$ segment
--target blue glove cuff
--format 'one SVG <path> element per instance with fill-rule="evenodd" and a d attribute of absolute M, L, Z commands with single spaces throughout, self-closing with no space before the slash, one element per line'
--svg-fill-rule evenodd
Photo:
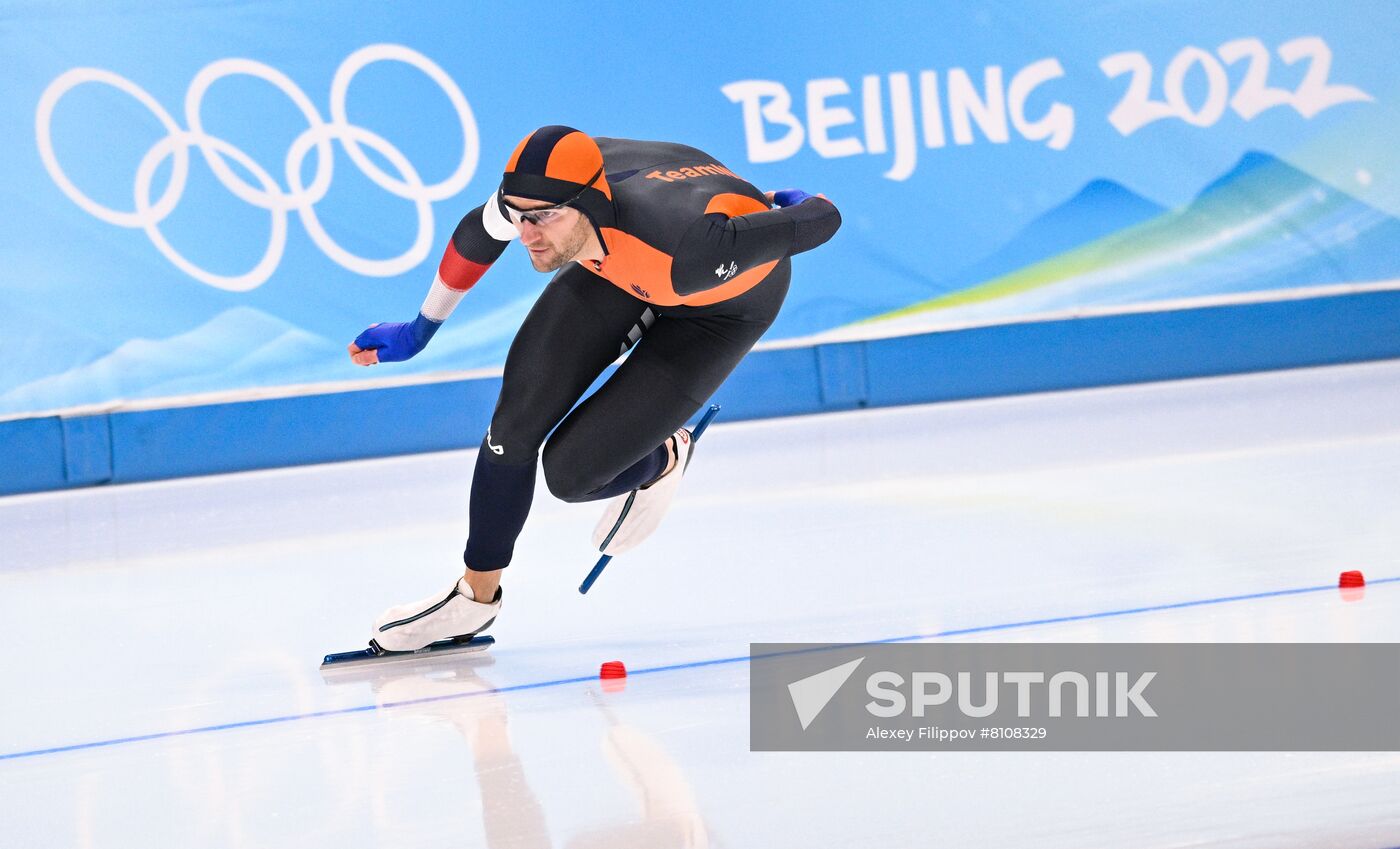
<path fill-rule="evenodd" d="M 420 352 L 425 347 L 441 325 L 441 323 L 432 321 L 420 313 L 409 326 L 409 331 L 412 336 L 414 353 Z"/>
<path fill-rule="evenodd" d="M 774 192 L 774 202 L 781 207 L 786 207 L 798 204 L 815 196 L 798 189 L 788 189 Z"/>

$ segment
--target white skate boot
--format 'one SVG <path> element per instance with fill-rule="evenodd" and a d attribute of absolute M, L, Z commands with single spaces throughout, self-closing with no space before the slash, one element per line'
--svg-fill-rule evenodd
<path fill-rule="evenodd" d="M 375 622 L 371 645 L 386 651 L 416 651 L 438 641 L 452 639 L 464 641 L 489 627 L 494 621 L 501 606 L 501 592 L 499 586 L 491 603 L 482 603 L 475 600 L 471 588 L 464 577 L 459 579 L 447 590 L 417 602 L 393 607 L 381 614 Z"/>
<path fill-rule="evenodd" d="M 693 442 L 690 430 L 681 427 L 669 438 L 677 460 L 671 470 L 648 486 L 617 497 L 608 502 L 604 513 L 594 531 L 593 542 L 600 552 L 609 555 L 618 555 L 634 548 L 647 538 L 661 522 L 681 482 L 692 454 Z"/>

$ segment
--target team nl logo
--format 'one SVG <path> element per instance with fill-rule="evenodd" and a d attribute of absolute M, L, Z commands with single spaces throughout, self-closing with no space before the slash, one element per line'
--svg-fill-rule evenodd
<path fill-rule="evenodd" d="M 369 276 L 393 276 L 410 270 L 426 258 L 433 245 L 434 223 L 431 203 L 456 195 L 469 183 L 479 159 L 479 136 L 474 116 L 462 91 L 442 68 L 418 52 L 402 45 L 374 44 L 351 53 L 336 70 L 329 92 L 329 121 L 306 94 L 283 72 L 252 59 L 230 58 L 213 62 L 194 76 L 184 100 L 185 128 L 143 88 L 114 72 L 96 68 L 74 68 L 53 80 L 40 98 L 36 115 L 37 144 L 43 164 L 58 187 L 77 205 L 102 221 L 125 228 L 141 228 L 162 254 L 185 273 L 210 286 L 233 291 L 250 291 L 267 281 L 278 267 L 286 246 L 288 213 L 295 210 L 312 241 L 331 259 L 349 271 Z M 103 206 L 84 193 L 69 177 L 56 157 L 51 131 L 54 110 L 66 93 L 83 84 L 104 84 L 131 96 L 155 116 L 167 133 L 144 154 L 134 174 L 134 209 L 127 211 Z M 378 134 L 349 122 L 346 109 L 347 95 L 355 76 L 369 64 L 391 60 L 414 67 L 438 85 L 453 106 L 460 124 L 462 153 L 456 168 L 445 180 L 427 185 L 402 151 Z M 180 254 L 161 233 L 160 224 L 182 200 L 189 172 L 191 147 L 197 149 L 221 184 L 238 198 L 271 214 L 271 236 L 261 259 L 247 273 L 223 276 L 199 267 Z M 348 251 L 327 235 L 314 210 L 329 190 L 334 169 L 333 141 L 339 143 L 354 165 L 381 189 L 414 203 L 419 230 L 412 245 L 400 255 L 386 259 L 365 258 Z M 233 143 L 205 131 L 200 110 L 204 96 L 215 81 L 240 74 L 267 81 L 287 96 L 306 119 L 308 127 L 292 142 L 284 158 L 284 184 Z M 159 165 L 171 158 L 170 180 L 160 197 L 152 198 L 152 182 Z M 308 186 L 302 182 L 302 165 L 314 148 L 315 172 Z M 388 173 L 367 156 L 362 145 L 381 155 L 396 173 Z M 232 171 L 230 160 L 255 178 L 255 186 Z"/>

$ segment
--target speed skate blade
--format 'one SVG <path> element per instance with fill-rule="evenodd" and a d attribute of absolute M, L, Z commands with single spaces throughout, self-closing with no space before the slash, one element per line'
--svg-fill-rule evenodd
<path fill-rule="evenodd" d="M 613 558 L 611 554 L 603 553 L 579 587 L 579 594 L 586 594 L 590 589 Z M 691 443 L 698 443 L 700 438 L 721 409 L 719 404 L 711 404 L 691 433 Z M 611 532 L 599 550 L 603 552 L 627 514 L 625 509 Z M 626 507 L 630 508 L 632 502 L 628 500 Z M 637 493 L 634 489 L 633 496 Z"/>
<path fill-rule="evenodd" d="M 356 651 L 326 655 L 321 665 L 321 670 L 361 667 L 367 665 L 391 664 L 406 661 L 422 661 L 429 658 L 435 659 L 458 654 L 481 652 L 494 644 L 494 637 L 487 635 L 479 635 L 464 641 L 450 639 L 438 641 L 416 651 L 386 651 L 371 647 Z"/>

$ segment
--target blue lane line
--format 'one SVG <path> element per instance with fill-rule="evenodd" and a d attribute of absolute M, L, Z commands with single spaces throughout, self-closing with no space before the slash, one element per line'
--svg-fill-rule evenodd
<path fill-rule="evenodd" d="M 358 713 L 501 693 L 513 692 L 594 681 L 597 677 L 589 675 L 492 688 L 476 691 L 272 717 L 118 738 L 40 749 L 0 754 L 0 761 L 34 757 L 139 742 Z M 934 639 L 1051 624 L 1109 618 L 1144 613 L 1336 590 L 1336 584 L 1323 585 L 1196 600 L 965 628 L 865 641 L 865 645 Z M 629 676 L 642 675 L 749 661 L 752 656 L 743 655 L 629 670 Z M 756 655 L 761 657 L 829 650 L 822 647 Z M 1367 580 L 1367 586 L 1400 582 L 1400 576 Z"/>

